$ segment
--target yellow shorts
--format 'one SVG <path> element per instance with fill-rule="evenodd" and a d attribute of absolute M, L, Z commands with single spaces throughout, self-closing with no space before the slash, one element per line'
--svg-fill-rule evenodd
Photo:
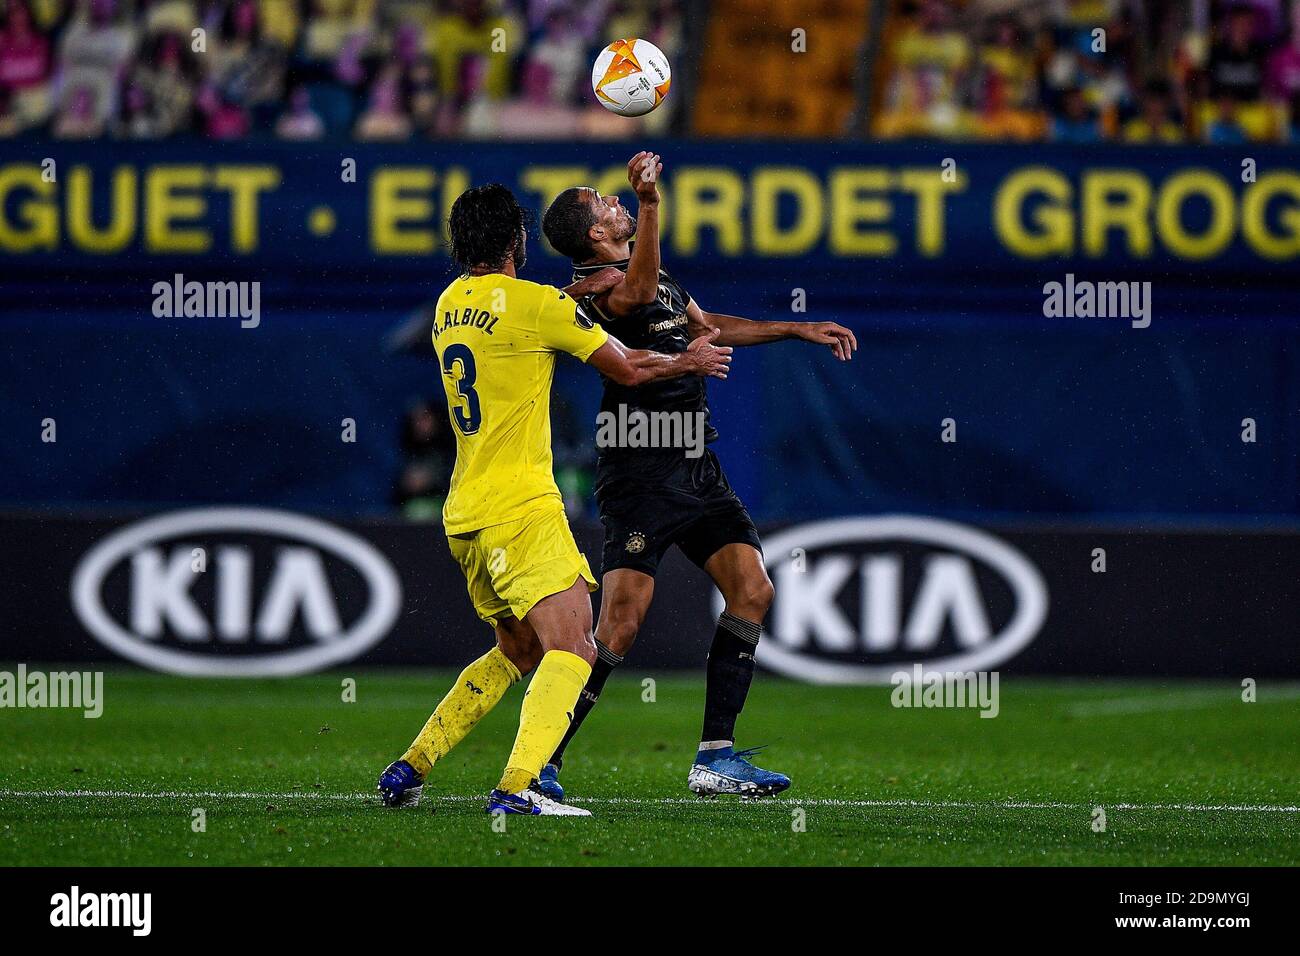
<path fill-rule="evenodd" d="M 585 556 L 578 550 L 562 508 L 547 505 L 519 519 L 464 534 L 447 536 L 451 551 L 466 577 L 469 594 L 478 617 L 494 625 L 500 618 L 511 615 L 521 620 L 542 599 L 570 588 L 580 576 L 587 582 L 589 591 L 596 591 L 597 584 Z"/>

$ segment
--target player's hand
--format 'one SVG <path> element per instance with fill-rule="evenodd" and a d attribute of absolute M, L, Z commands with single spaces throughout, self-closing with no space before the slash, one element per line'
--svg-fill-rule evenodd
<path fill-rule="evenodd" d="M 598 295 L 610 290 L 625 280 L 625 273 L 615 267 L 606 267 L 566 287 L 564 291 L 574 298 L 579 298 L 590 295 Z"/>
<path fill-rule="evenodd" d="M 732 348 L 724 346 L 720 347 L 712 344 L 720 333 L 721 329 L 713 328 L 708 332 L 694 339 L 689 345 L 685 354 L 695 375 L 726 379 L 731 359 Z"/>
<path fill-rule="evenodd" d="M 856 339 L 852 331 L 834 322 L 817 322 L 815 323 L 801 323 L 796 326 L 798 337 L 810 342 L 829 346 L 837 358 L 842 361 L 850 361 L 858 346 Z"/>
<path fill-rule="evenodd" d="M 640 204 L 656 204 L 660 199 L 657 187 L 657 179 L 663 168 L 659 155 L 644 150 L 632 157 L 628 165 L 628 178 Z"/>

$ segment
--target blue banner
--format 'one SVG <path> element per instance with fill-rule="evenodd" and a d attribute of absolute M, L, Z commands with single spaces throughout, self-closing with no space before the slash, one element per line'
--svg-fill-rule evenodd
<path fill-rule="evenodd" d="M 779 518 L 903 509 L 949 514 L 1297 516 L 1300 512 L 1300 330 L 1293 283 L 1300 242 L 1300 159 L 1283 149 L 724 143 L 665 143 L 664 262 L 704 309 L 764 319 L 835 320 L 857 329 L 863 350 L 850 366 L 800 342 L 738 352 L 732 378 L 710 388 L 722 457 L 739 491 L 760 517 Z M 408 400 L 439 393 L 433 367 L 385 349 L 386 336 L 453 276 L 441 227 L 452 202 L 468 185 L 503 181 L 538 213 L 558 190 L 580 182 L 629 195 L 624 145 L 440 143 L 405 146 L 171 143 L 0 143 L 0 276 L 5 292 L 0 370 L 0 505 L 255 502 L 349 514 L 388 511 L 399 460 L 398 424 Z M 231 309 L 217 317 L 186 316 L 168 290 L 191 283 L 258 283 L 256 322 Z M 586 423 L 592 419 L 600 386 L 588 369 L 564 367 L 556 387 Z M 525 277 L 566 283 L 569 267 L 537 238 Z M 40 441 L 45 419 L 58 422 L 58 443 Z M 343 419 L 356 422 L 355 443 L 339 442 Z"/>
<path fill-rule="evenodd" d="M 664 253 L 667 260 L 694 280 L 759 279 L 787 296 L 797 279 L 837 285 L 815 291 L 844 300 L 886 291 L 916 295 L 918 281 L 932 294 L 1015 293 L 1071 271 L 1114 278 L 1131 272 L 1172 287 L 1208 287 L 1211 276 L 1268 300 L 1269 288 L 1300 255 L 1300 165 L 1293 151 L 1279 149 L 1050 147 L 1016 148 L 945 144 L 878 147 L 864 144 L 669 144 L 665 145 Z M 108 269 L 158 273 L 184 267 L 257 273 L 276 288 L 314 287 L 322 280 L 388 283 L 427 292 L 446 261 L 442 224 L 453 200 L 469 185 L 500 180 L 538 212 L 559 190 L 579 182 L 629 197 L 623 145 L 442 143 L 399 147 L 358 145 L 29 143 L 0 144 L 0 253 L 6 268 L 93 275 Z M 564 269 L 550 250 L 534 267 L 540 279 L 555 279 Z"/>

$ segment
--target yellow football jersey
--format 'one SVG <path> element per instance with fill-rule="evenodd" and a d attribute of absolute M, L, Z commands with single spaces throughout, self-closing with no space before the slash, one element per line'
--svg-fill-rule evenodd
<path fill-rule="evenodd" d="M 457 443 L 456 463 L 442 515 L 447 534 L 460 534 L 518 519 L 548 499 L 563 502 L 553 476 L 549 408 L 556 353 L 565 351 L 585 362 L 608 338 L 608 334 L 580 311 L 575 300 L 556 288 L 498 274 L 462 276 L 449 285 L 438 300 L 433 335 Z"/>

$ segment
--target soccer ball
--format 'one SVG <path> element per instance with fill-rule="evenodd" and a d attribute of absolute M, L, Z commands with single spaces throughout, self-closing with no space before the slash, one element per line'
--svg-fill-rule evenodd
<path fill-rule="evenodd" d="M 596 98 L 606 109 L 623 116 L 634 117 L 649 113 L 663 101 L 669 90 L 671 73 L 667 58 L 657 47 L 643 39 L 629 38 L 616 41 L 604 49 L 596 59 L 592 73 L 592 85 Z"/>

